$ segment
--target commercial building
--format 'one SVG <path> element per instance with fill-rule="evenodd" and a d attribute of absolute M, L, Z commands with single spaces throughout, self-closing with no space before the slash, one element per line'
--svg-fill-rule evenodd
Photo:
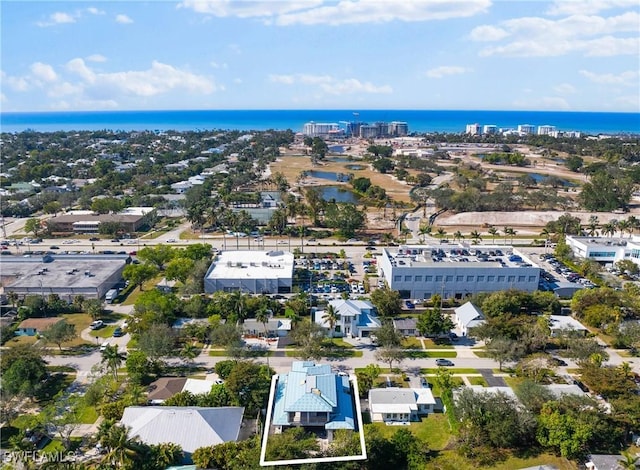
<path fill-rule="evenodd" d="M 534 125 L 526 124 L 520 124 L 522 125 L 518 125 L 518 133 L 521 135 L 528 135 L 535 134 L 535 127 Z"/>
<path fill-rule="evenodd" d="M 547 125 L 543 125 L 538 127 L 537 135 L 551 135 L 556 132 L 556 128 L 555 126 Z"/>
<path fill-rule="evenodd" d="M 112 288 L 121 281 L 123 269 L 130 260 L 129 255 L 86 255 L 3 256 L 0 274 L 0 288 L 3 293 L 13 292 L 22 297 L 29 295 L 37 295 L 48 296 L 52 294 L 58 295 L 61 299 L 72 302 L 76 295 L 81 295 L 87 299 L 102 298 L 108 290 Z"/>
<path fill-rule="evenodd" d="M 462 245 L 423 245 L 419 246 L 401 246 L 394 252 L 385 248 L 377 261 L 379 274 L 388 284 L 391 289 L 398 290 L 403 298 L 429 299 L 437 293 L 445 299 L 452 298 L 459 300 L 476 293 L 515 289 L 531 292 L 538 289 L 540 273 L 540 268 L 523 254 L 503 245 L 499 247 L 482 245 L 470 247 Z"/>
<path fill-rule="evenodd" d="M 484 125 L 483 130 L 483 134 L 488 135 L 494 135 L 498 133 L 498 127 L 495 125 Z"/>
<path fill-rule="evenodd" d="M 603 264 L 613 264 L 619 261 L 627 259 L 640 266 L 640 236 L 634 236 L 630 238 L 595 237 L 573 236 L 566 236 L 566 242 L 576 257 L 584 259 L 590 259 Z"/>
<path fill-rule="evenodd" d="M 334 134 L 342 132 L 338 124 L 336 123 L 317 123 L 312 121 L 304 124 L 303 129 L 303 135 L 311 137 L 325 137 Z"/>
<path fill-rule="evenodd" d="M 138 232 L 144 227 L 152 225 L 156 212 L 154 208 L 150 207 L 133 207 L 124 210 L 117 214 L 99 214 L 89 211 L 76 211 L 48 219 L 46 223 L 50 231 L 56 233 L 81 233 L 92 234 L 99 233 L 99 228 L 102 223 L 115 223 L 120 224 L 122 232 L 127 233 Z"/>
<path fill-rule="evenodd" d="M 212 293 L 218 291 L 232 292 L 237 291 L 248 293 L 261 294 L 290 293 L 292 288 L 292 284 L 294 264 L 294 257 L 292 253 L 278 250 L 270 251 L 225 251 L 218 253 L 206 274 L 204 280 L 204 288 L 206 293 Z"/>
<path fill-rule="evenodd" d="M 466 127 L 465 133 L 471 135 L 481 135 L 481 125 L 477 123 L 473 123 L 475 124 L 467 124 Z"/>

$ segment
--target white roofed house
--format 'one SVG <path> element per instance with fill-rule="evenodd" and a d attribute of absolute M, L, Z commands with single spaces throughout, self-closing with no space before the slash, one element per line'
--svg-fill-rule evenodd
<path fill-rule="evenodd" d="M 259 336 L 266 336 L 271 338 L 287 336 L 291 329 L 291 320 L 282 318 L 269 318 L 266 324 L 264 324 L 255 319 L 245 319 L 242 326 L 245 333 L 247 334 Z"/>
<path fill-rule="evenodd" d="M 181 446 L 185 455 L 185 460 L 191 461 L 191 455 L 196 449 L 238 440 L 242 423 L 244 408 L 240 407 L 219 407 L 215 408 L 199 407 L 173 407 L 167 406 L 155 407 L 151 406 L 145 407 L 134 406 L 125 408 L 121 423 L 129 429 L 129 437 L 137 437 L 143 442 L 150 445 L 165 443 L 174 443 Z"/>
<path fill-rule="evenodd" d="M 374 388 L 370 390 L 368 398 L 371 415 L 371 420 L 375 422 L 403 422 L 418 421 L 420 417 L 433 412 L 436 402 L 434 397 L 430 388 L 411 389 L 391 387 L 389 388 Z"/>
<path fill-rule="evenodd" d="M 466 336 L 471 328 L 481 325 L 485 322 L 484 315 L 480 308 L 476 307 L 472 302 L 467 302 L 454 310 L 454 321 L 456 325 L 460 330 L 463 336 Z"/>
<path fill-rule="evenodd" d="M 579 335 L 586 336 L 589 330 L 581 323 L 573 317 L 565 315 L 549 315 L 549 325 L 551 337 L 555 337 L 560 336 L 564 333 L 569 332 L 574 332 Z"/>
<path fill-rule="evenodd" d="M 369 337 L 372 332 L 381 327 L 381 323 L 378 317 L 375 307 L 368 301 L 334 299 L 329 301 L 329 305 L 333 306 L 338 318 L 336 325 L 336 332 L 340 332 L 343 336 L 360 338 Z M 323 318 L 325 311 L 318 311 L 314 314 L 316 323 L 329 330 L 330 326 L 326 318 Z"/>

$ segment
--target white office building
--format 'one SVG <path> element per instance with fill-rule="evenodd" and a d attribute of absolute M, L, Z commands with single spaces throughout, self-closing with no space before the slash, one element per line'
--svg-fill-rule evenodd
<path fill-rule="evenodd" d="M 481 135 L 481 128 L 480 124 L 476 123 L 472 124 L 467 124 L 465 133 L 471 135 Z"/>
<path fill-rule="evenodd" d="M 498 127 L 495 125 L 484 125 L 483 129 L 483 133 L 486 135 L 494 135 L 498 134 Z"/>
<path fill-rule="evenodd" d="M 520 135 L 524 135 L 535 134 L 535 127 L 534 125 L 526 124 L 520 124 L 522 125 L 518 125 L 518 132 Z"/>
<path fill-rule="evenodd" d="M 452 298 L 459 300 L 476 293 L 515 289 L 531 292 L 537 290 L 539 286 L 540 268 L 524 255 L 507 246 L 493 246 L 479 245 L 471 247 L 463 245 L 444 246 L 440 245 L 401 246 L 394 253 L 385 248 L 377 261 L 379 273 L 392 289 L 399 291 L 404 298 L 427 299 L 438 293 L 445 299 Z"/>
<path fill-rule="evenodd" d="M 340 131 L 340 126 L 336 123 L 316 123 L 312 121 L 304 124 L 303 129 L 303 135 L 311 137 L 321 137 L 336 133 Z"/>
<path fill-rule="evenodd" d="M 214 260 L 204 278 L 204 288 L 206 293 L 221 291 L 229 292 L 238 291 L 246 293 L 260 294 L 291 293 L 294 264 L 294 257 L 293 253 L 277 250 L 271 251 L 224 251 L 218 254 Z"/>
<path fill-rule="evenodd" d="M 603 264 L 614 264 L 619 261 L 627 259 L 632 261 L 640 266 L 640 236 L 635 236 L 628 238 L 595 237 L 575 236 L 567 236 L 566 241 L 575 256 L 584 259 L 590 259 Z"/>
<path fill-rule="evenodd" d="M 551 135 L 555 133 L 556 132 L 556 128 L 555 126 L 547 125 L 538 126 L 538 128 L 537 135 Z"/>

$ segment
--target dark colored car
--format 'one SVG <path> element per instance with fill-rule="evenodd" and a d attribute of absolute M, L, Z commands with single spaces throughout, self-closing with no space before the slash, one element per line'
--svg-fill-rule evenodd
<path fill-rule="evenodd" d="M 120 337 L 124 335 L 124 334 L 123 330 L 119 327 L 116 327 L 113 333 L 113 336 L 116 337 Z"/>
<path fill-rule="evenodd" d="M 405 301 L 405 305 L 407 309 L 415 309 L 415 305 L 411 302 L 409 301 Z"/>
<path fill-rule="evenodd" d="M 452 361 L 445 359 L 436 359 L 436 365 L 439 366 L 454 366 L 454 364 Z"/>
<path fill-rule="evenodd" d="M 94 241 L 98 241 L 101 239 L 97 237 L 92 237 L 88 239 L 90 240 L 88 241 L 96 242 Z"/>
<path fill-rule="evenodd" d="M 421 377 L 420 382 L 422 388 L 429 388 L 429 385 L 427 380 L 423 377 Z"/>
<path fill-rule="evenodd" d="M 58 250 L 59 248 L 60 247 L 53 245 L 55 246 L 50 246 L 50 249 L 53 250 Z"/>

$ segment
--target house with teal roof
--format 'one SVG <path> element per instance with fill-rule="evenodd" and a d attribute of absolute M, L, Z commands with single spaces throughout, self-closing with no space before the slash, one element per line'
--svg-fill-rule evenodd
<path fill-rule="evenodd" d="M 354 391 L 349 376 L 334 373 L 329 365 L 318 365 L 311 361 L 294 361 L 290 372 L 278 376 L 274 391 L 274 395 L 271 399 L 273 404 L 273 414 L 271 422 L 275 432 L 280 432 L 287 427 L 298 426 L 318 431 L 324 429 L 327 433 L 327 440 L 332 440 L 333 430 L 344 429 L 357 431 L 357 424 L 355 418 L 355 410 Z"/>

